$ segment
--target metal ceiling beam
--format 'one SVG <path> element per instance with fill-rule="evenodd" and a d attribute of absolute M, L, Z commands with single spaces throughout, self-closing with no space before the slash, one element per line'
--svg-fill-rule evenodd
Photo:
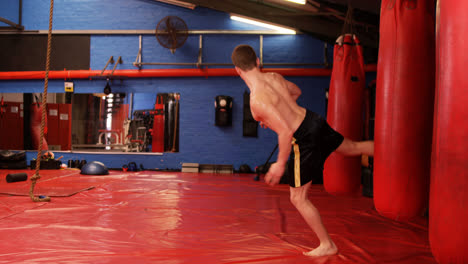
<path fill-rule="evenodd" d="M 154 30 L 135 30 L 130 30 L 53 30 L 52 33 L 54 35 L 153 35 L 157 32 Z M 193 35 L 220 35 L 224 34 L 231 35 L 283 35 L 288 33 L 279 32 L 274 30 L 188 30 L 187 33 Z M 20 31 L 14 30 L 10 27 L 5 27 L 5 30 L 0 30 L 0 35 L 41 35 L 48 34 L 48 30 L 32 30 Z"/>
<path fill-rule="evenodd" d="M 261 1 L 239 0 L 225 0 L 221 1 L 201 0 L 183 0 L 187 2 L 208 8 L 228 13 L 233 13 L 258 19 L 290 27 L 295 28 L 305 33 L 311 34 L 320 39 L 334 42 L 337 37 L 342 33 L 342 24 L 341 24 L 328 20 L 326 16 L 308 15 L 299 15 L 294 12 L 290 12 L 290 16 L 286 10 L 276 8 L 271 5 L 264 5 Z M 358 34 L 362 44 L 371 47 L 378 47 L 378 35 L 365 32 Z M 279 16 L 277 12 L 282 12 L 284 15 Z"/>
<path fill-rule="evenodd" d="M 7 24 L 11 26 L 12 27 L 0 27 L 0 30 L 13 28 L 17 30 L 24 30 L 24 26 L 22 24 L 22 9 L 23 4 L 22 0 L 19 0 L 18 15 L 18 24 L 2 17 L 0 17 L 0 22 L 6 23 Z"/>
<path fill-rule="evenodd" d="M 18 30 L 22 30 L 25 28 L 22 25 L 18 24 L 15 23 L 9 20 L 2 17 L 0 17 L 0 22 L 1 22 L 5 23 Z"/>
<path fill-rule="evenodd" d="M 340 5 L 345 7 L 349 5 L 347 4 L 350 2 L 353 8 L 361 10 L 365 12 L 371 13 L 375 15 L 379 16 L 380 12 L 380 9 L 381 1 L 371 0 L 350 0 L 352 1 L 346 0 L 314 0 L 314 1 L 322 3 L 322 4 L 327 6 L 334 5 Z"/>

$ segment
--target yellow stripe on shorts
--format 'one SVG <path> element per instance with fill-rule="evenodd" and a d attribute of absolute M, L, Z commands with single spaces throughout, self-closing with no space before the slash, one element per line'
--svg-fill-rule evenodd
<path fill-rule="evenodd" d="M 294 171 L 295 187 L 299 187 L 301 186 L 300 171 L 300 153 L 298 144 L 295 143 L 297 139 L 293 138 L 292 143 L 294 151 Z"/>

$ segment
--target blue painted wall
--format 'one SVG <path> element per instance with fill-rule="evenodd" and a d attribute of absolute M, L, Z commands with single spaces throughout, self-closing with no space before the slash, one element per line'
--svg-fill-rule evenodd
<path fill-rule="evenodd" d="M 141 164 L 146 168 L 164 168 L 179 169 L 183 162 L 191 162 L 215 164 L 233 164 L 236 170 L 241 164 L 247 164 L 253 168 L 265 161 L 277 142 L 276 136 L 272 131 L 259 128 L 258 138 L 247 138 L 242 136 L 242 116 L 243 92 L 248 89 L 240 77 L 194 78 L 182 77 L 178 78 L 158 78 L 128 79 L 121 82 L 117 81 L 112 86 L 113 92 L 122 92 L 147 93 L 149 96 L 134 96 L 134 109 L 147 109 L 154 101 L 156 93 L 165 92 L 180 92 L 180 153 L 165 153 L 161 156 L 146 155 L 98 154 L 59 153 L 64 156 L 63 160 L 74 159 L 98 160 L 104 162 L 108 167 L 117 168 L 131 161 Z M 111 0 L 89 1 L 55 0 L 54 17 L 54 29 L 66 30 L 89 29 L 109 30 L 118 29 L 138 29 L 143 30 L 154 29 L 158 21 L 169 14 L 181 17 L 192 30 L 212 30 L 217 29 L 240 30 L 257 30 L 262 28 L 249 26 L 229 19 L 229 14 L 198 7 L 192 10 L 147 0 Z M 264 63 L 323 63 L 323 42 L 306 35 L 264 35 Z M 92 35 L 91 40 L 91 52 L 90 65 L 92 69 L 102 69 L 110 56 L 122 56 L 123 62 L 117 69 L 136 69 L 132 64 L 135 60 L 138 50 L 138 35 Z M 239 44 L 250 44 L 259 53 L 259 35 L 203 35 L 203 62 L 220 63 L 231 63 L 230 56 L 234 47 Z M 143 35 L 143 62 L 197 62 L 199 35 L 190 35 L 185 44 L 173 54 L 167 49 L 160 46 L 154 36 Z M 329 78 L 321 77 L 297 77 L 288 79 L 298 85 L 304 91 L 297 103 L 325 116 L 325 91 L 329 84 Z M 49 0 L 23 0 L 23 24 L 26 30 L 48 29 Z M 223 128 L 214 126 L 214 97 L 222 94 L 234 97 L 233 127 Z M 43 81 L 0 81 L 0 92 L 41 92 L 43 88 Z M 105 82 L 101 80 L 74 80 L 76 93 L 102 92 Z M 0 16 L 13 20 L 18 17 L 14 0 L 0 1 Z M 63 80 L 50 80 L 49 85 L 49 92 L 63 92 Z M 144 66 L 143 69 L 154 68 L 173 68 L 177 66 Z M 36 153 L 30 152 L 27 159 L 35 157 Z"/>
<path fill-rule="evenodd" d="M 17 0 L 2 0 L 0 3 L 0 17 L 2 17 L 8 20 L 17 24 L 19 24 L 19 1 Z M 0 26 L 10 26 L 7 24 L 2 23 L 4 22 L 0 22 Z"/>

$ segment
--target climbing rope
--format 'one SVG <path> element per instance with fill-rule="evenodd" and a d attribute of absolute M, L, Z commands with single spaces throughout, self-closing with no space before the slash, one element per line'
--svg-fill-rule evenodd
<path fill-rule="evenodd" d="M 46 113 L 47 101 L 47 97 L 48 81 L 50 65 L 51 45 L 52 34 L 52 30 L 53 10 L 54 0 L 50 0 L 50 9 L 49 24 L 47 46 L 46 67 L 44 89 L 42 99 L 42 114 L 40 136 L 39 145 L 37 154 L 36 163 L 36 167 L 35 174 L 31 178 L 31 185 L 29 193 L 31 199 L 35 202 L 48 202 L 51 200 L 50 197 L 44 196 L 34 197 L 34 188 L 38 179 L 40 179 L 39 171 L 40 169 L 40 159 L 41 161 L 43 142 L 45 125 Z"/>

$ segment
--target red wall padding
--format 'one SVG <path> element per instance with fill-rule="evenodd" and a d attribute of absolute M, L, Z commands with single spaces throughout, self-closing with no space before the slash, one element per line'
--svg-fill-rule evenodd
<path fill-rule="evenodd" d="M 328 104 L 327 120 L 331 127 L 338 131 L 345 137 L 354 140 L 362 140 L 363 115 L 363 101 L 365 82 L 365 78 L 364 65 L 362 53 L 362 48 L 359 44 L 359 40 L 354 35 L 345 35 L 338 38 L 337 43 L 334 48 L 334 62 L 329 91 Z M 324 186 L 327 192 L 337 195 L 355 194 L 360 190 L 361 176 L 361 157 L 347 157 L 336 153 L 332 153 L 325 163 L 324 178 Z"/>
<path fill-rule="evenodd" d="M 61 148 L 61 150 L 71 150 L 71 145 L 72 123 L 72 104 L 59 104 L 59 116 L 58 125 L 60 133 L 59 137 Z"/>
<path fill-rule="evenodd" d="M 430 161 L 435 81 L 435 63 L 434 0 L 413 1 L 403 0 L 383 0 L 381 6 L 379 57 L 377 73 L 374 168 L 374 200 L 376 208 L 380 214 L 395 220 L 407 220 L 423 213 L 428 208 L 428 198 L 430 171 Z"/>
<path fill-rule="evenodd" d="M 71 150 L 71 114 L 72 104 L 63 104 L 47 103 L 47 110 L 48 108 L 47 117 L 48 131 L 46 139 L 49 147 L 52 149 L 52 146 L 55 145 L 55 149 L 60 150 Z"/>
<path fill-rule="evenodd" d="M 467 70 L 468 54 L 466 50 L 466 44 L 468 40 L 468 17 L 466 13 L 468 9 L 468 1 L 446 0 L 438 2 L 437 34 L 436 38 L 437 52 L 437 73 L 436 98 L 431 177 L 429 224 L 429 238 L 433 254 L 439 263 L 468 263 L 468 223 L 468 163 L 468 75 Z"/>
<path fill-rule="evenodd" d="M 4 102 L 3 106 L 0 106 L 0 129 L 1 133 L 0 140 L 0 150 L 24 150 L 23 127 L 24 127 L 23 120 L 23 103 L 17 102 Z"/>
<path fill-rule="evenodd" d="M 48 130 L 47 128 L 48 134 L 47 132 L 46 139 L 48 144 L 51 149 L 54 149 L 53 146 L 59 146 L 60 144 L 60 136 L 59 138 L 60 133 L 62 133 L 59 128 L 59 104 L 53 103 L 48 103 L 47 106 L 47 124 Z"/>

